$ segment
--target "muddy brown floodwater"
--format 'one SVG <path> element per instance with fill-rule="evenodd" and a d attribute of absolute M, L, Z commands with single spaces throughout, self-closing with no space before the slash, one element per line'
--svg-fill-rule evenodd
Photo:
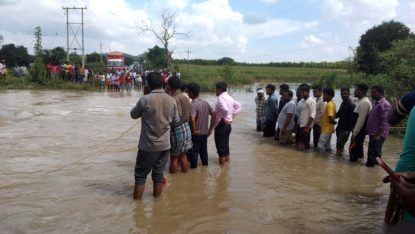
<path fill-rule="evenodd" d="M 299 152 L 291 148 L 282 148 L 270 139 L 264 139 L 255 130 L 254 93 L 249 90 L 241 89 L 230 93 L 243 104 L 243 112 L 235 119 L 231 136 L 231 162 L 225 166 L 219 166 L 212 137 L 209 138 L 209 167 L 199 167 L 184 174 L 167 175 L 168 183 L 161 197 L 155 200 L 151 195 L 152 183 L 149 177 L 142 202 L 137 202 L 132 199 L 134 169 L 140 124 L 136 125 L 119 139 L 122 134 L 138 121 L 130 119 L 129 112 L 143 93 L 135 90 L 131 95 L 107 92 L 103 93 L 60 91 L 1 91 L 0 97 L 0 233 L 378 233 L 383 232 L 383 214 L 389 190 L 381 181 L 385 173 L 379 168 L 366 168 L 362 163 L 352 164 L 345 158 L 311 152 Z M 384 147 L 384 160 L 395 167 L 401 147 L 402 139 L 388 138 Z M 200 95 L 213 104 L 215 99 L 213 93 Z"/>

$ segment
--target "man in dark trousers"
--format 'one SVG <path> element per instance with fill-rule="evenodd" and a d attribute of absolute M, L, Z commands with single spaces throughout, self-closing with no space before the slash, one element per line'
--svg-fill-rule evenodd
<path fill-rule="evenodd" d="M 275 134 L 276 127 L 276 123 L 278 118 L 278 101 L 277 97 L 275 93 L 275 86 L 269 83 L 266 87 L 266 94 L 268 95 L 268 99 L 266 100 L 265 111 L 265 120 L 263 128 L 263 136 L 266 137 L 273 137 Z"/>
<path fill-rule="evenodd" d="M 341 97 L 343 101 L 340 106 L 340 107 L 336 114 L 336 118 L 338 118 L 338 124 L 336 130 L 337 141 L 336 146 L 337 152 L 336 150 L 336 155 L 340 156 L 343 154 L 344 146 L 347 142 L 349 138 L 351 131 L 354 127 L 353 118 L 353 113 L 355 108 L 355 104 L 353 104 L 350 98 L 350 92 L 349 88 L 341 88 Z"/>
<path fill-rule="evenodd" d="M 148 75 L 147 81 L 148 87 L 145 88 L 150 92 L 141 97 L 135 107 L 131 110 L 130 114 L 133 119 L 137 119 L 141 117 L 142 124 L 138 147 L 139 149 L 137 155 L 135 170 L 135 176 L 134 199 L 141 199 L 144 191 L 147 175 L 152 171 L 153 189 L 153 196 L 157 197 L 161 195 L 162 189 L 163 173 L 166 163 L 170 156 L 170 128 L 180 123 L 175 99 L 170 96 L 162 89 L 163 83 L 160 73 L 153 72 Z"/>

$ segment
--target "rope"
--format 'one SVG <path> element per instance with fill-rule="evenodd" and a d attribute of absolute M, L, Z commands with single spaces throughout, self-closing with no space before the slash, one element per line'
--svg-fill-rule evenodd
<path fill-rule="evenodd" d="M 4 185 L 0 185 L 0 189 L 3 188 L 9 187 L 14 185 L 25 184 L 34 179 L 43 176 L 59 171 L 65 168 L 82 161 L 86 159 L 94 156 L 101 152 L 106 148 L 104 147 L 101 148 L 91 154 L 85 156 L 75 160 L 69 163 L 56 168 L 42 173 L 33 175 L 25 179 L 12 183 Z M 138 121 L 125 131 L 119 136 L 111 140 L 111 144 L 116 142 L 122 138 L 124 136 L 133 128 L 140 123 L 142 121 Z"/>

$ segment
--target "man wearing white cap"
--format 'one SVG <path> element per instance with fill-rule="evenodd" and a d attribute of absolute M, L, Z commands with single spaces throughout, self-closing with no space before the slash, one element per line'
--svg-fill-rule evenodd
<path fill-rule="evenodd" d="M 265 120 L 265 103 L 266 101 L 264 95 L 265 93 L 263 89 L 262 88 L 258 88 L 256 92 L 257 92 L 257 96 L 255 97 L 256 109 L 256 120 L 257 126 L 256 128 L 257 132 L 261 132 L 263 127 L 263 123 Z"/>

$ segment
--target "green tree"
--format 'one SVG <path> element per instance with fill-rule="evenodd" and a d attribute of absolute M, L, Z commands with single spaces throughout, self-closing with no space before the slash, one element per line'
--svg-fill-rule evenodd
<path fill-rule="evenodd" d="M 51 58 L 52 64 L 57 65 L 63 64 L 65 62 L 66 58 L 66 52 L 64 48 L 62 47 L 55 47 L 55 48 L 51 50 Z"/>
<path fill-rule="evenodd" d="M 69 58 L 70 62 L 76 64 L 80 64 L 82 63 L 82 59 L 80 55 L 79 56 L 76 52 L 72 52 L 71 54 L 70 52 Z"/>
<path fill-rule="evenodd" d="M 218 60 L 217 59 L 217 64 L 220 65 L 234 65 L 235 63 L 235 61 L 231 58 L 228 57 L 224 57 L 222 58 Z"/>
<path fill-rule="evenodd" d="M 86 59 L 87 63 L 99 63 L 100 61 L 101 55 L 95 52 L 94 53 L 88 54 L 86 55 Z"/>
<path fill-rule="evenodd" d="M 361 37 L 356 52 L 356 61 L 358 69 L 362 72 L 369 74 L 377 74 L 382 72 L 381 66 L 380 53 L 386 51 L 392 47 L 393 42 L 397 40 L 401 40 L 405 39 L 409 37 L 413 37 L 414 35 L 410 33 L 410 29 L 402 23 L 391 20 L 393 21 L 384 22 L 380 25 L 375 26 L 367 31 Z"/>
<path fill-rule="evenodd" d="M 168 63 L 166 58 L 164 57 L 166 56 L 165 51 L 164 49 L 159 47 L 157 45 L 152 48 L 147 50 L 149 51 L 146 53 L 146 57 L 144 66 L 147 68 L 152 69 L 163 69 L 168 67 Z"/>
<path fill-rule="evenodd" d="M 411 91 L 415 90 L 415 38 L 407 38 L 409 39 L 394 42 L 392 48 L 385 52 L 381 53 L 380 58 L 381 56 L 383 70 L 386 71 L 386 75 L 390 78 L 385 81 L 383 85 L 388 96 L 399 98 L 405 93 Z"/>
<path fill-rule="evenodd" d="M 35 55 L 34 63 L 30 71 L 32 80 L 35 82 L 39 83 L 43 83 L 46 73 L 44 65 L 42 59 L 42 38 L 41 27 L 37 26 L 35 29 L 34 33 L 35 39 L 34 49 Z"/>
<path fill-rule="evenodd" d="M 27 48 L 23 46 L 17 46 L 17 47 L 13 44 L 5 44 L 7 45 L 3 45 L 0 51 L 0 57 L 1 59 L 5 59 L 6 65 L 9 67 L 13 67 L 19 65 L 27 65 L 33 61 L 33 57 L 29 55 L 27 51 Z"/>

